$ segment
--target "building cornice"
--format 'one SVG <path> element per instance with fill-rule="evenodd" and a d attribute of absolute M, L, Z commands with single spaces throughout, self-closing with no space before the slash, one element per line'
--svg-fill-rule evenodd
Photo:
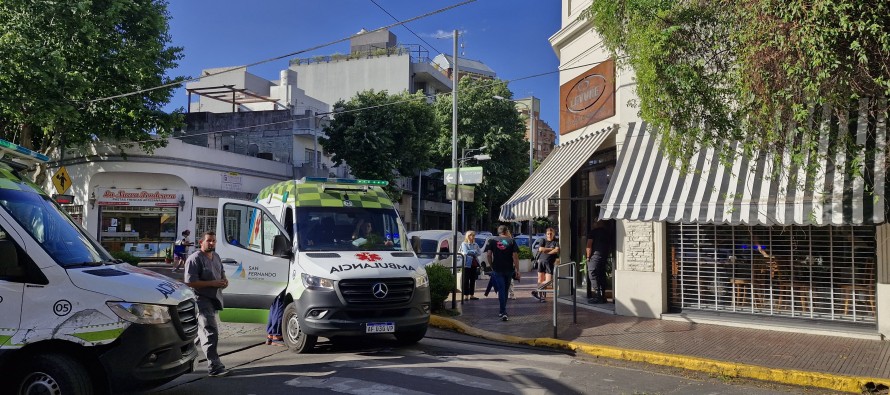
<path fill-rule="evenodd" d="M 261 177 L 280 180 L 282 181 L 291 179 L 291 174 L 281 174 L 242 168 L 214 163 L 209 163 L 187 159 L 142 155 L 134 155 L 130 154 L 125 157 L 120 155 L 110 155 L 106 156 L 92 155 L 82 157 L 51 162 L 46 163 L 48 167 L 53 168 L 64 166 L 69 166 L 82 164 L 119 162 L 124 163 L 143 163 L 169 165 L 180 167 L 184 167 L 223 172 L 233 172 L 249 176 Z"/>
<path fill-rule="evenodd" d="M 567 45 L 582 33 L 588 29 L 593 29 L 592 23 L 590 20 L 577 18 L 566 26 L 554 34 L 548 39 L 557 57 L 560 58 L 560 49 Z"/>

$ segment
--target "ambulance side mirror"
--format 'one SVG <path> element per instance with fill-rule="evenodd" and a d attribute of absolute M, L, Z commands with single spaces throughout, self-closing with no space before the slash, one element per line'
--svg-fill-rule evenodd
<path fill-rule="evenodd" d="M 277 257 L 291 258 L 293 256 L 290 243 L 287 237 L 282 234 L 280 234 L 273 237 L 273 255 Z"/>
<path fill-rule="evenodd" d="M 418 236 L 412 236 L 410 242 L 412 249 L 415 253 L 419 254 L 422 252 L 420 251 L 421 245 L 421 238 Z"/>

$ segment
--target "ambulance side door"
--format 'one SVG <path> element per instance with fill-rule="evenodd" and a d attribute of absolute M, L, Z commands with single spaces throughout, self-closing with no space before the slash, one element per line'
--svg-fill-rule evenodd
<path fill-rule="evenodd" d="M 0 218 L 0 347 L 8 346 L 20 325 L 23 296 L 26 277 L 25 263 L 26 259 L 25 252 L 13 235 L 7 232 L 10 228 L 4 219 Z"/>
<path fill-rule="evenodd" d="M 225 307 L 248 308 L 268 308 L 276 296 L 287 287 L 289 267 L 292 257 L 292 246 L 290 238 L 285 229 L 266 208 L 253 202 L 225 199 L 220 199 L 218 208 L 217 237 L 216 251 L 221 257 L 229 285 L 223 292 Z"/>

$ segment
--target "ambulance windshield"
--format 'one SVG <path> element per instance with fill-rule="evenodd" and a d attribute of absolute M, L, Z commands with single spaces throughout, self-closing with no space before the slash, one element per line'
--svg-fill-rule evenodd
<path fill-rule="evenodd" d="M 110 256 L 90 238 L 53 202 L 46 196 L 34 192 L 16 189 L 0 188 L 0 205 L 58 264 L 64 267 L 82 265 L 100 264 L 113 260 Z"/>
<path fill-rule="evenodd" d="M 402 224 L 394 209 L 350 207 L 297 207 L 296 227 L 297 237 L 301 251 L 340 251 L 349 250 L 372 251 L 410 251 Z"/>

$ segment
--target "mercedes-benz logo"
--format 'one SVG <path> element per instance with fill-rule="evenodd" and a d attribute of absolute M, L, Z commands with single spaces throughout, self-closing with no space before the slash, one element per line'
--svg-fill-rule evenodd
<path fill-rule="evenodd" d="M 383 283 L 375 283 L 372 287 L 372 292 L 375 297 L 376 298 L 380 299 L 385 298 L 388 293 L 388 289 L 386 285 Z"/>

